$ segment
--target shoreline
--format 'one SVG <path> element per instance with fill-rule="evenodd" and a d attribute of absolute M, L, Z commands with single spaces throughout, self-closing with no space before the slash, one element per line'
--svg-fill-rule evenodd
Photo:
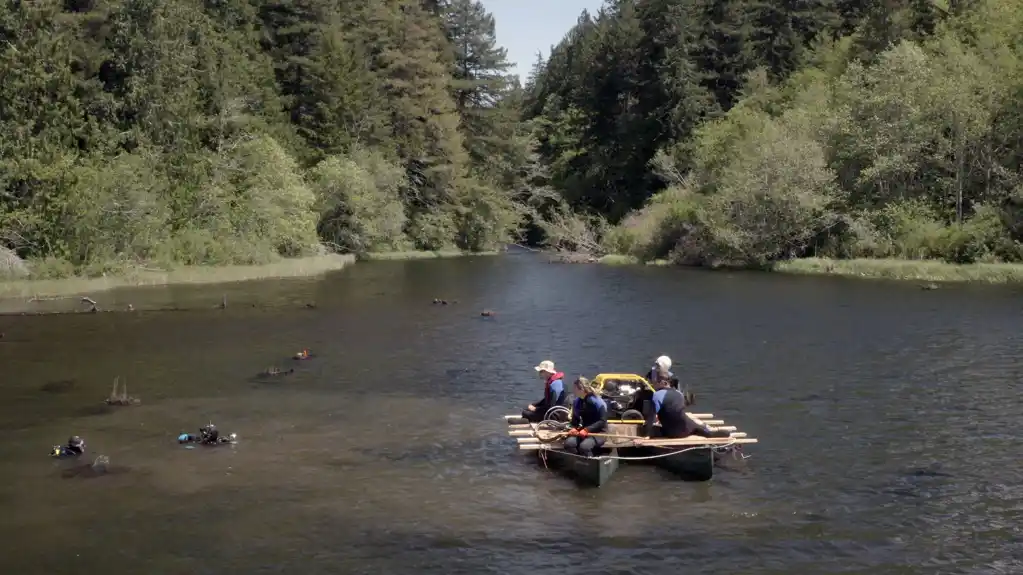
<path fill-rule="evenodd" d="M 96 278 L 76 277 L 57 279 L 24 279 L 0 280 L 0 301 L 22 300 L 26 301 L 71 298 L 117 289 L 149 286 L 218 284 L 258 280 L 312 277 L 343 269 L 360 261 L 400 261 L 486 255 L 499 255 L 500 251 L 478 252 L 444 251 L 418 251 L 386 252 L 362 255 L 358 257 L 352 254 L 331 254 L 298 258 L 289 258 L 263 265 L 209 266 L 184 266 L 170 271 L 150 270 L 139 270 L 123 275 L 114 275 Z"/>
<path fill-rule="evenodd" d="M 811 275 L 845 277 L 865 279 L 951 283 L 1006 284 L 1023 283 L 1023 264 L 1005 263 L 954 264 L 938 260 L 860 259 L 844 260 L 825 258 L 800 258 L 776 263 L 768 272 L 795 275 Z M 597 259 L 597 263 L 609 265 L 649 265 L 658 266 L 673 265 L 664 260 L 644 262 L 632 256 L 608 255 Z"/>
<path fill-rule="evenodd" d="M 938 260 L 857 259 L 843 260 L 823 258 L 805 258 L 776 263 L 772 272 L 799 275 L 824 275 L 870 279 L 954 283 L 1010 284 L 1023 283 L 1023 264 L 1011 263 L 990 263 L 954 264 Z"/>
<path fill-rule="evenodd" d="M 402 251 L 370 253 L 364 254 L 357 257 L 357 261 L 405 261 L 429 259 L 442 259 L 458 257 L 483 256 L 492 256 L 501 254 L 501 251 L 468 252 L 457 250 L 449 250 L 427 251 L 418 250 L 416 251 Z"/>
<path fill-rule="evenodd" d="M 350 254 L 332 254 L 283 260 L 265 265 L 211 266 L 186 266 L 170 271 L 139 270 L 129 274 L 96 278 L 75 277 L 62 279 L 23 279 L 0 281 L 0 301 L 21 300 L 25 301 L 70 298 L 116 289 L 148 286 L 217 284 L 257 280 L 313 277 L 339 270 L 361 261 L 405 261 L 459 257 L 500 255 L 500 251 L 475 252 L 443 251 L 411 251 L 374 253 L 357 256 Z M 776 263 L 770 272 L 797 275 L 812 275 L 922 282 L 1004 284 L 1023 283 L 1023 264 L 997 263 L 955 264 L 932 260 L 858 259 L 803 258 Z M 642 261 L 632 256 L 609 254 L 589 261 L 605 265 L 671 266 L 667 260 Z"/>
<path fill-rule="evenodd" d="M 70 298 L 122 288 L 171 285 L 194 285 L 228 283 L 253 280 L 286 278 L 311 277 L 342 269 L 355 262 L 355 257 L 347 254 L 329 254 L 299 258 L 291 258 L 263 265 L 205 266 L 184 266 L 170 271 L 152 270 L 137 270 L 124 275 L 114 275 L 96 278 L 76 277 L 57 279 L 21 279 L 0 281 L 0 300 L 37 300 Z"/>

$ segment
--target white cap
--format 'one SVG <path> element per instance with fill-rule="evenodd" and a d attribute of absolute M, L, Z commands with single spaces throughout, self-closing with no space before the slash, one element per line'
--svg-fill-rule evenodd
<path fill-rule="evenodd" d="M 553 362 L 549 360 L 544 360 L 538 365 L 533 368 L 538 372 L 542 372 L 555 373 L 555 367 Z"/>
<path fill-rule="evenodd" d="M 655 360 L 655 364 L 660 368 L 664 370 L 670 370 L 672 363 L 670 357 L 662 355 Z"/>

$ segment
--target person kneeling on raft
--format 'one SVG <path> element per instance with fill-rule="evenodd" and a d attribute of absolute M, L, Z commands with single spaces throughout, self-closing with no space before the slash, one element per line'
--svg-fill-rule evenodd
<path fill-rule="evenodd" d="M 544 396 L 534 404 L 530 404 L 520 415 L 529 422 L 535 423 L 543 420 L 548 410 L 556 406 L 562 406 L 566 404 L 566 393 L 563 382 L 564 373 L 556 371 L 554 364 L 551 360 L 544 360 L 534 368 L 540 378 L 545 381 Z"/>
<path fill-rule="evenodd" d="M 708 426 L 699 424 L 689 417 L 685 411 L 687 404 L 683 393 L 674 388 L 670 377 L 663 370 L 659 375 L 656 385 L 657 389 L 654 393 L 651 401 L 652 405 L 645 424 L 646 434 L 649 438 L 655 418 L 661 422 L 661 436 L 667 438 L 682 438 L 694 435 L 708 438 L 727 437 L 731 436 L 730 432 L 722 430 L 711 430 Z"/>
<path fill-rule="evenodd" d="M 577 397 L 573 405 L 569 436 L 564 442 L 564 451 L 590 457 L 594 456 L 594 451 L 604 445 L 605 441 L 604 437 L 590 435 L 604 433 L 608 427 L 608 412 L 606 403 L 595 391 L 587 379 L 580 377 L 574 383 L 574 392 Z"/>

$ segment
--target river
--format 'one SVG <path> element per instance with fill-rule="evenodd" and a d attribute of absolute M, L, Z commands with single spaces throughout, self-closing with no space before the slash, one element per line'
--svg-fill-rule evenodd
<path fill-rule="evenodd" d="M 842 279 L 592 265 L 551 265 L 529 254 L 427 261 L 363 263 L 320 278 L 209 286 L 134 289 L 93 295 L 107 306 L 135 305 L 137 312 L 0 318 L 0 572 L 15 574 L 107 574 L 421 573 L 644 574 L 673 572 L 756 575 L 1023 573 L 1023 466 L 1020 462 L 1023 298 L 1010 288 L 958 286 L 926 292 L 915 285 Z M 674 481 L 647 467 L 625 467 L 601 490 L 582 490 L 517 451 L 501 419 L 541 393 L 533 365 L 550 358 L 570 377 L 608 371 L 644 372 L 662 352 L 675 359 L 675 371 L 697 394 L 696 411 L 711 412 L 761 441 L 744 449 L 752 458 L 720 471 L 709 484 Z M 108 455 L 110 474 L 68 476 L 67 464 L 46 458 L 47 450 L 74 433 L 86 439 L 90 456 Z M 238 446 L 187 450 L 174 437 L 210 421 L 241 438 Z M 143 405 L 109 410 L 100 407 L 116 376 Z M 296 364 L 297 374 L 266 381 L 252 379 L 263 368 Z M 302 347 L 317 355 L 306 363 L 287 359 Z M 171 304 L 194 311 L 144 311 Z M 227 293 L 227 310 L 211 309 Z M 433 306 L 434 297 L 459 301 Z"/>

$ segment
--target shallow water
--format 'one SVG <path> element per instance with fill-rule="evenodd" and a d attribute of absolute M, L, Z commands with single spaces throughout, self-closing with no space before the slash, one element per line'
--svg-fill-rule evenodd
<path fill-rule="evenodd" d="M 1023 298 L 1011 289 L 961 286 L 926 292 L 913 285 L 753 274 L 705 273 L 673 269 L 547 264 L 530 255 L 425 261 L 364 263 L 320 279 L 127 290 L 102 294 L 106 306 L 185 307 L 195 311 L 0 318 L 0 432 L 0 573 L 216 573 L 592 573 L 595 548 L 604 573 L 712 572 L 718 574 L 926 574 L 1023 572 L 1023 489 L 1018 442 Z M 678 482 L 646 467 L 625 467 L 601 490 L 583 490 L 516 451 L 499 416 L 517 411 L 541 392 L 532 365 L 550 358 L 571 377 L 607 371 L 644 372 L 662 352 L 671 355 L 681 378 L 697 393 L 696 411 L 711 412 L 761 441 L 745 450 L 753 458 L 722 471 L 708 484 Z M 113 472 L 100 476 L 66 473 L 71 463 L 50 461 L 46 450 L 72 433 L 87 439 L 90 458 L 107 454 Z M 238 446 L 187 450 L 174 437 L 210 421 L 241 437 Z M 144 404 L 109 410 L 100 405 L 117 375 Z M 262 382 L 252 378 L 266 367 L 294 367 L 298 373 Z M 306 363 L 287 358 L 305 346 L 318 356 Z M 452 306 L 431 305 L 434 297 L 460 300 Z M 211 309 L 227 293 L 228 310 Z"/>

